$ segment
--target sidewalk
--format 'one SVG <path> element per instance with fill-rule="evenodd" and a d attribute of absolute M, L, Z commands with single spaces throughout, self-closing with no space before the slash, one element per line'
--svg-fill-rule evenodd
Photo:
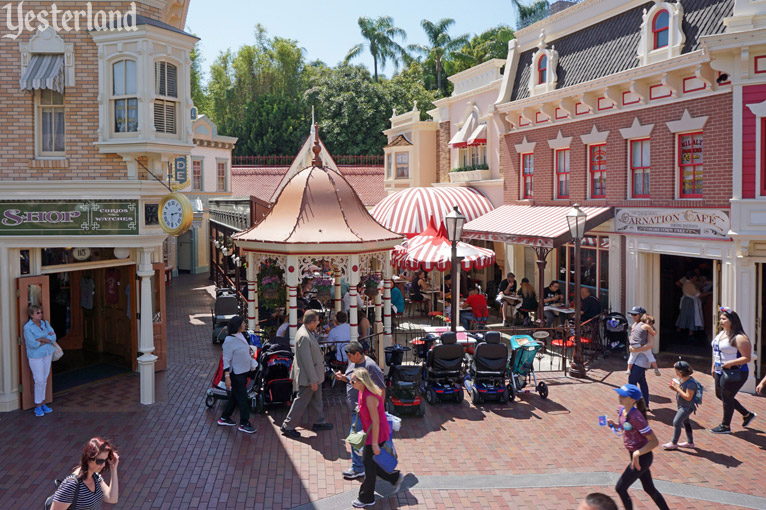
<path fill-rule="evenodd" d="M 168 289 L 168 370 L 158 376 L 158 403 L 149 407 L 138 404 L 138 375 L 124 376 L 58 396 L 52 406 L 55 412 L 41 419 L 22 411 L 0 414 L 0 503 L 0 509 L 37 509 L 53 490 L 52 479 L 63 477 L 78 460 L 83 443 L 94 434 L 113 439 L 120 452 L 120 502 L 115 508 L 138 509 L 241 508 L 349 508 L 360 482 L 343 480 L 339 473 L 350 464 L 344 440 L 350 423 L 342 388 L 325 386 L 326 413 L 336 430 L 317 434 L 300 428 L 303 438 L 295 442 L 281 436 L 278 429 L 288 409 L 276 408 L 251 420 L 259 432 L 251 436 L 215 424 L 223 404 L 207 410 L 203 399 L 220 355 L 220 347 L 211 343 L 210 305 L 213 301 L 205 275 L 179 277 Z M 504 406 L 489 404 L 476 408 L 469 402 L 428 406 L 425 418 L 405 417 L 397 440 L 401 468 L 410 474 L 401 493 L 384 498 L 375 508 L 500 508 L 569 509 L 592 489 L 616 496 L 612 485 L 629 461 L 620 438 L 598 426 L 598 414 L 616 414 L 617 398 L 611 389 L 626 382 L 623 360 L 605 360 L 593 367 L 584 382 L 546 373 L 551 392 L 547 401 L 532 393 Z M 716 436 L 705 430 L 719 423 L 722 408 L 712 392 L 712 377 L 699 376 L 707 390 L 702 408 L 694 415 L 696 451 L 656 452 L 652 472 L 672 509 L 766 508 L 762 478 L 766 465 L 766 399 L 742 394 L 739 401 L 759 414 L 751 429 L 743 430 L 736 414 L 730 436 Z M 650 423 L 663 444 L 670 439 L 675 406 L 667 387 L 673 368 L 662 368 L 662 377 L 648 376 L 653 397 Z M 633 488 L 635 508 L 656 508 L 642 491 Z M 391 489 L 381 482 L 381 495 Z"/>

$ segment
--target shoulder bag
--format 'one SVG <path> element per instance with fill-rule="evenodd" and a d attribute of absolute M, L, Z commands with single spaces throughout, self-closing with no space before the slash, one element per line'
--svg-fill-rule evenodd
<path fill-rule="evenodd" d="M 361 450 L 365 446 L 368 433 L 369 433 L 372 428 L 372 423 L 366 432 L 358 431 L 360 432 L 352 432 L 347 436 L 346 441 L 351 447 L 357 450 Z M 357 420 L 359 419 L 357 414 Z"/>
<path fill-rule="evenodd" d="M 69 475 L 75 478 L 76 481 L 75 490 L 72 503 L 69 508 L 71 510 L 75 510 L 78 502 L 79 486 L 80 484 L 75 475 Z M 55 497 L 55 491 L 54 494 L 48 497 L 45 502 L 44 506 L 44 510 L 50 510 L 52 506 L 54 495 Z M 54 479 L 54 484 L 57 489 L 66 478 L 63 480 Z"/>

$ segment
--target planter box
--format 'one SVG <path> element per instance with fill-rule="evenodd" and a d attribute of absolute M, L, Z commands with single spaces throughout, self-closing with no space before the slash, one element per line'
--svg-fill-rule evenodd
<path fill-rule="evenodd" d="M 486 180 L 490 179 L 491 172 L 488 168 L 487 170 L 475 170 L 459 172 L 449 172 L 449 178 L 451 183 L 465 182 Z"/>

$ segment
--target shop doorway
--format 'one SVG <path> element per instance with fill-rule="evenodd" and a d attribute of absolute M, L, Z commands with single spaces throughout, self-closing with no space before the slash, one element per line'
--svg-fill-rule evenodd
<path fill-rule="evenodd" d="M 49 274 L 50 284 L 50 322 L 65 353 L 62 359 L 53 364 L 52 377 L 54 393 L 106 378 L 132 372 L 136 369 L 137 330 L 135 317 L 136 305 L 135 265 L 120 266 L 54 273 Z"/>
<path fill-rule="evenodd" d="M 194 268 L 193 253 L 195 244 L 194 235 L 194 229 L 190 229 L 186 232 L 178 237 L 178 249 L 177 253 L 178 261 L 178 272 L 192 272 Z"/>
<path fill-rule="evenodd" d="M 720 264 L 715 260 L 667 255 L 660 255 L 660 273 L 659 278 L 660 300 L 659 314 L 660 336 L 660 352 L 688 356 L 710 357 L 710 343 L 714 330 L 713 308 L 719 301 Z"/>

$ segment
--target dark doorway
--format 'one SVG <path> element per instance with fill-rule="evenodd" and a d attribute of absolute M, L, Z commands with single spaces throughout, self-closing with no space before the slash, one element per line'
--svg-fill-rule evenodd
<path fill-rule="evenodd" d="M 659 313 L 661 317 L 660 352 L 689 356 L 710 357 L 710 343 L 714 329 L 712 318 L 712 310 L 714 298 L 714 276 L 715 262 L 708 259 L 664 255 L 660 255 L 660 308 Z"/>

